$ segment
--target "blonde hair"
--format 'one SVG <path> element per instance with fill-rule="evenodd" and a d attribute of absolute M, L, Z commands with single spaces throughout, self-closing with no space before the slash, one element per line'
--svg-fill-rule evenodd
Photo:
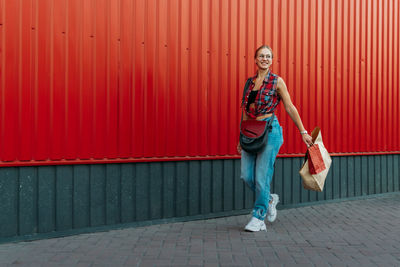
<path fill-rule="evenodd" d="M 272 58 L 273 58 L 273 52 L 270 46 L 266 45 L 264 45 L 260 46 L 260 47 L 256 49 L 255 53 L 254 58 L 258 58 L 257 57 L 259 50 L 266 48 L 269 50 L 270 50 Z"/>

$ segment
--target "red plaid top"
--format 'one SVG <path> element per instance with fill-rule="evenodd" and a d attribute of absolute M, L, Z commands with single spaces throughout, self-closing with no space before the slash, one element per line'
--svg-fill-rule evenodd
<path fill-rule="evenodd" d="M 268 113 L 273 113 L 279 103 L 281 99 L 277 91 L 277 87 L 278 75 L 268 72 L 264 79 L 263 83 L 260 88 L 255 100 L 253 107 L 249 107 L 249 109 L 246 109 L 249 96 L 252 89 L 254 88 L 257 75 L 253 77 L 247 92 L 245 92 L 245 96 L 243 104 L 243 108 L 245 108 L 246 113 L 249 117 L 254 118 L 264 115 Z"/>

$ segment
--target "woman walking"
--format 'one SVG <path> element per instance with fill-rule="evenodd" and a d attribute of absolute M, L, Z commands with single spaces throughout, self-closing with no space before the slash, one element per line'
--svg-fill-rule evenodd
<path fill-rule="evenodd" d="M 299 130 L 302 139 L 307 146 L 312 145 L 312 138 L 306 131 L 296 108 L 293 104 L 286 86 L 283 79 L 270 71 L 273 59 L 273 53 L 271 48 L 264 44 L 255 51 L 255 63 L 258 68 L 257 74 L 251 78 L 248 89 L 244 92 L 242 104 L 242 108 L 244 109 L 243 120 L 260 120 L 267 121 L 272 120 L 272 129 L 268 134 L 268 142 L 265 148 L 261 151 L 257 153 L 250 153 L 241 149 L 240 142 L 238 145 L 238 152 L 241 153 L 241 177 L 245 182 L 256 194 L 256 198 L 250 222 L 245 226 L 245 230 L 255 232 L 255 231 L 266 230 L 265 218 L 271 222 L 275 221 L 277 215 L 276 206 L 279 201 L 279 196 L 275 194 L 270 194 L 270 184 L 272 180 L 275 160 L 280 148 L 283 143 L 282 129 L 276 116 L 272 116 L 278 104 L 282 101 L 286 111 L 293 121 Z"/>

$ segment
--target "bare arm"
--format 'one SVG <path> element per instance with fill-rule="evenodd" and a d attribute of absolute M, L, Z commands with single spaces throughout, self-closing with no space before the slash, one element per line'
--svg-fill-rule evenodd
<path fill-rule="evenodd" d="M 290 95 L 287 88 L 285 83 L 282 78 L 279 77 L 278 80 L 277 86 L 277 90 L 281 98 L 284 105 L 286 111 L 295 124 L 299 130 L 301 132 L 305 131 L 302 121 L 298 112 L 291 100 Z M 306 145 L 308 146 L 312 145 L 312 137 L 308 134 L 302 134 L 302 138 Z"/>

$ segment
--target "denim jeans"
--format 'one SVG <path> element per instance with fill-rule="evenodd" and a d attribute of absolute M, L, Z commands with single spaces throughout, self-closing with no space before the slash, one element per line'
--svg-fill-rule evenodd
<path fill-rule="evenodd" d="M 280 148 L 283 143 L 282 128 L 280 125 L 276 116 L 274 116 L 274 120 L 272 123 L 272 129 L 268 134 L 268 142 L 264 150 L 256 154 L 252 154 L 242 150 L 241 159 L 241 177 L 254 193 L 256 198 L 253 211 L 253 216 L 261 220 L 264 220 L 267 214 L 270 198 L 270 186 L 273 176 L 275 160 Z M 267 120 L 271 120 L 271 117 L 266 119 Z"/>

